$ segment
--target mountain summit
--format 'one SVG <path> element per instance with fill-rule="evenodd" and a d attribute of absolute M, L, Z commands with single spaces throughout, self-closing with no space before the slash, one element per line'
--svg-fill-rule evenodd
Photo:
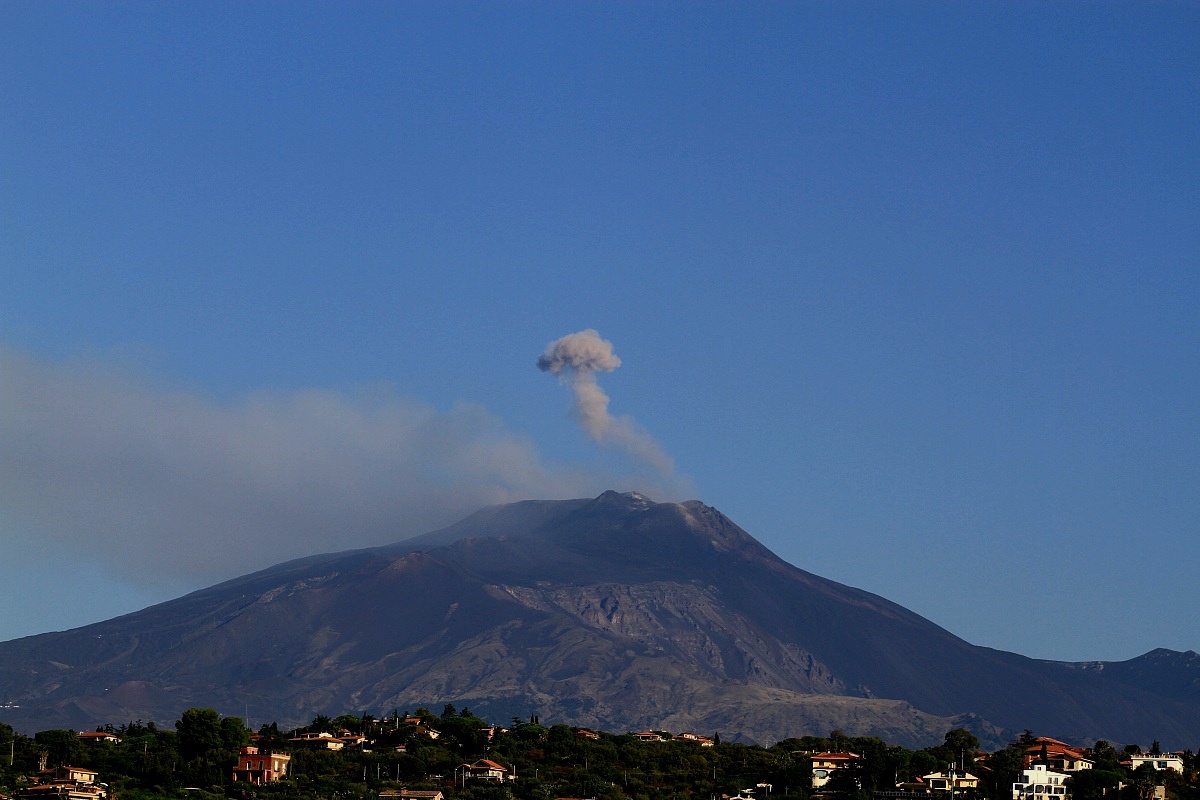
<path fill-rule="evenodd" d="M 211 706 L 260 721 L 305 722 L 319 713 L 372 712 L 454 702 L 495 720 L 536 713 L 543 719 L 607 729 L 694 729 L 763 741 L 839 729 L 912 746 L 939 742 L 948 728 L 964 726 L 994 744 L 1027 727 L 1066 740 L 1195 742 L 1200 736 L 1200 656 L 1158 651 L 1128 662 L 1076 664 L 1042 661 L 971 645 L 912 612 L 875 595 L 818 577 L 785 563 L 718 511 L 699 502 L 657 503 L 639 494 L 607 492 L 593 499 L 522 502 L 487 508 L 447 528 L 390 546 L 309 557 L 250 574 L 126 616 L 73 630 L 0 643 L 0 699 L 20 708 L 5 709 L 5 720 L 25 729 L 80 727 L 137 718 L 170 722 L 189 706 Z"/>

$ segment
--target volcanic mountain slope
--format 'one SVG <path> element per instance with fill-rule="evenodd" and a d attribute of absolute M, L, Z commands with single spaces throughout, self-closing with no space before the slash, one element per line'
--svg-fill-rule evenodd
<path fill-rule="evenodd" d="M 837 729 L 912 745 L 936 743 L 950 727 L 965 726 L 993 744 L 1026 727 L 1067 740 L 1160 741 L 1181 746 L 1200 740 L 1200 656 L 1160 651 L 1120 664 L 1046 662 L 972 645 L 881 597 L 820 578 L 783 562 L 720 513 L 699 502 L 657 504 L 640 495 L 608 492 L 593 500 L 533 501 L 489 508 L 449 528 L 400 544 L 296 560 L 103 623 L 0 644 L 0 700 L 21 706 L 2 711 L 5 720 L 24 729 L 78 727 L 138 718 L 168 723 L 193 704 L 285 723 L 303 723 L 319 713 L 372 712 L 454 702 L 497 720 L 537 713 L 543 719 L 616 730 L 647 728 L 693 729 L 763 741 Z"/>

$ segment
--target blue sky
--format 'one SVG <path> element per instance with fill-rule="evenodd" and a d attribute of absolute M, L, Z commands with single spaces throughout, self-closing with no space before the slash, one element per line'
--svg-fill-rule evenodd
<path fill-rule="evenodd" d="M 1200 501 L 1200 47 L 1200 8 L 1190 3 L 7 3 L 0 16 L 0 640 L 88 623 L 295 556 L 383 543 L 451 522 L 483 503 L 636 488 L 659 499 L 700 499 L 720 509 L 793 565 L 891 598 L 974 643 L 1056 660 L 1126 659 L 1158 646 L 1200 650 L 1196 540 Z M 586 435 L 570 414 L 570 390 L 534 365 L 550 341 L 590 327 L 611 343 L 622 366 L 597 378 L 616 417 L 626 417 L 674 461 L 670 472 Z"/>

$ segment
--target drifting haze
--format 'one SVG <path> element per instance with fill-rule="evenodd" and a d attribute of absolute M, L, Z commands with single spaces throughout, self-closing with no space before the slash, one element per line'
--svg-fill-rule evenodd
<path fill-rule="evenodd" d="M 544 462 L 533 444 L 478 406 L 460 405 L 446 412 L 381 391 L 351 397 L 328 390 L 254 394 L 225 404 L 188 392 L 168 390 L 102 364 L 49 364 L 0 347 L 0 528 L 10 536 L 63 545 L 116 573 L 169 588 L 233 576 L 301 555 L 382 544 L 437 529 L 485 505 L 522 499 L 592 496 L 612 486 L 670 493 L 662 488 Z"/>
<path fill-rule="evenodd" d="M 537 361 L 538 369 L 556 375 L 572 389 L 574 396 L 572 411 L 586 432 L 597 442 L 613 446 L 654 467 L 666 476 L 673 472 L 673 463 L 654 439 L 645 432 L 628 416 L 614 417 L 608 413 L 609 398 L 596 381 L 596 372 L 611 372 L 621 365 L 621 361 L 613 352 L 612 343 L 600 337 L 596 330 L 586 329 L 563 337 L 549 344 L 545 352 Z"/>

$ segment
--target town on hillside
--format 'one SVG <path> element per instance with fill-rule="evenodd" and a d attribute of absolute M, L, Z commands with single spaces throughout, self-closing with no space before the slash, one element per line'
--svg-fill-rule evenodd
<path fill-rule="evenodd" d="M 835 730 L 828 737 L 787 738 L 769 747 L 724 741 L 719 734 L 649 730 L 614 733 L 515 718 L 501 727 L 449 704 L 437 715 L 422 707 L 409 714 L 318 716 L 306 727 L 281 731 L 275 722 L 251 731 L 241 719 L 206 708 L 189 708 L 170 730 L 139 720 L 89 731 L 46 730 L 29 737 L 0 722 L 0 800 L 149 800 L 155 798 L 210 800 L 641 800 L 1200 800 L 1197 758 L 1193 751 L 1165 752 L 1157 743 L 1120 745 L 1099 740 L 1086 749 L 1027 731 L 1000 750 L 985 753 L 974 735 L 963 729 L 948 730 L 941 744 L 914 751 L 873 737 L 854 737 Z"/>

